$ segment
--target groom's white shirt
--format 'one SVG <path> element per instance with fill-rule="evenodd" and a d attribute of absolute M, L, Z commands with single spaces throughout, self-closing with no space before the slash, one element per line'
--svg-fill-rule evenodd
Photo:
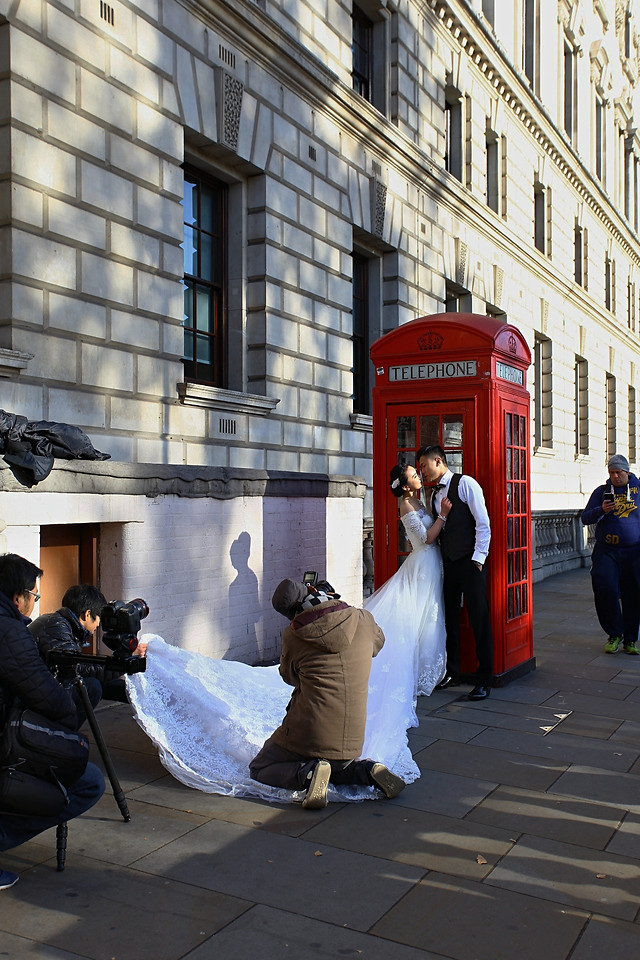
<path fill-rule="evenodd" d="M 491 535 L 489 518 L 482 489 L 475 479 L 463 474 L 458 487 L 458 494 L 461 501 L 467 504 L 475 520 L 476 525 L 475 540 L 475 546 L 472 560 L 484 565 L 488 554 Z M 447 496 L 450 482 L 453 476 L 452 470 L 448 470 L 438 481 L 445 486 L 437 491 L 434 498 L 434 503 L 436 514 L 440 512 L 440 506 L 443 496 Z"/>

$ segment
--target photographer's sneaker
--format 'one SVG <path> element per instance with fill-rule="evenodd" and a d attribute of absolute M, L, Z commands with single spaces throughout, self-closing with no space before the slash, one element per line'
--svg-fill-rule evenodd
<path fill-rule="evenodd" d="M 370 776 L 375 785 L 379 787 L 384 793 L 386 797 L 390 799 L 395 797 L 403 790 L 406 785 L 403 780 L 394 774 L 385 766 L 381 763 L 375 761 L 369 771 Z"/>
<path fill-rule="evenodd" d="M 623 651 L 627 654 L 638 655 L 639 651 L 636 643 L 632 641 L 623 643 Z"/>
<path fill-rule="evenodd" d="M 0 870 L 0 890 L 8 889 L 17 883 L 19 876 L 11 872 L 3 870 Z"/>
<path fill-rule="evenodd" d="M 604 652 L 610 654 L 615 654 L 618 650 L 619 647 L 622 642 L 622 636 L 618 636 L 616 637 L 610 637 L 605 645 Z"/>
<path fill-rule="evenodd" d="M 310 777 L 310 783 L 305 796 L 302 802 L 302 807 L 308 809 L 319 809 L 324 808 L 327 804 L 327 791 L 331 774 L 331 767 L 330 763 L 324 760 L 319 760 L 316 765 Z"/>

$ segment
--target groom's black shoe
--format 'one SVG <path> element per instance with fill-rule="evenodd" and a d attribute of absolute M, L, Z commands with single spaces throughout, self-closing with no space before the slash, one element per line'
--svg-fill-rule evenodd
<path fill-rule="evenodd" d="M 459 684 L 459 679 L 447 673 L 440 682 L 436 685 L 435 689 L 440 690 L 448 689 L 448 688 L 456 686 Z"/>
<path fill-rule="evenodd" d="M 482 684 L 474 687 L 468 695 L 467 699 L 473 701 L 486 699 L 490 694 L 490 687 Z"/>

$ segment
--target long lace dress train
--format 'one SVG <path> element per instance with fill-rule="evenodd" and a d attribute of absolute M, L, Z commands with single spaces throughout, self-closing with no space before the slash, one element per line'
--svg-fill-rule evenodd
<path fill-rule="evenodd" d="M 249 762 L 280 723 L 292 692 L 280 677 L 277 666 L 255 667 L 235 661 L 217 660 L 173 646 L 157 636 L 145 635 L 141 639 L 148 643 L 146 671 L 127 677 L 127 691 L 138 721 L 157 747 L 162 764 L 177 780 L 200 791 L 238 796 L 253 796 L 272 801 L 301 800 L 301 794 L 260 784 L 249 777 Z M 407 728 L 416 724 L 415 700 L 419 679 L 424 692 L 435 684 L 444 668 L 444 639 L 439 655 L 428 653 L 438 647 L 442 614 L 441 594 L 442 578 L 438 549 L 425 546 L 419 530 L 409 533 L 415 549 L 400 569 L 366 604 L 385 632 L 386 642 L 378 656 L 373 659 L 369 685 L 365 741 L 362 756 L 380 761 L 409 784 L 421 775 L 408 747 Z M 360 800 L 381 795 L 371 787 L 330 786 L 328 800 Z M 436 607 L 429 613 L 429 596 Z"/>

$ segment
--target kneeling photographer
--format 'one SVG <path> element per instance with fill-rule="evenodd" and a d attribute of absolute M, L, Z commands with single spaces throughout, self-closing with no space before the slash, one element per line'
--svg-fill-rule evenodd
<path fill-rule="evenodd" d="M 41 657 L 27 626 L 37 598 L 36 581 L 43 573 L 36 565 L 16 554 L 0 555 L 0 851 L 10 850 L 51 827 L 78 817 L 98 801 L 105 789 L 104 777 L 98 767 L 88 761 L 83 773 L 72 782 L 63 782 L 54 775 L 56 767 L 51 765 L 51 778 L 34 774 L 27 759 L 12 759 L 7 739 L 21 723 L 20 714 L 28 710 L 32 729 L 42 733 L 49 720 L 53 729 L 51 739 L 76 740 L 82 735 L 65 736 L 64 730 L 75 731 L 78 725 L 76 709 L 71 695 L 52 674 Z M 13 886 L 18 878 L 16 874 L 0 869 L 0 890 Z"/>

